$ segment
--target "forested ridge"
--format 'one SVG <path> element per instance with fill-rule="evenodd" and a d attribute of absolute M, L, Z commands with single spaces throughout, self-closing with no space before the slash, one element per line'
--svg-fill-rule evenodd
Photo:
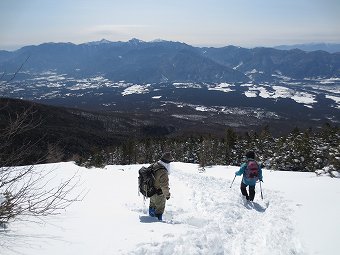
<path fill-rule="evenodd" d="M 287 134 L 277 137 L 272 135 L 270 125 L 266 125 L 257 131 L 238 132 L 226 125 L 224 134 L 214 134 L 214 129 L 209 132 L 196 132 L 181 134 L 174 133 L 172 127 L 162 126 L 152 126 L 142 119 L 135 119 L 131 116 L 117 113 L 107 114 L 83 111 L 78 109 L 72 109 L 48 106 L 27 101 L 10 99 L 1 99 L 0 104 L 1 151 L 0 158 L 3 164 L 21 165 L 67 161 L 75 161 L 80 165 L 101 167 L 108 164 L 123 164 L 150 163 L 156 161 L 164 151 L 171 151 L 177 161 L 199 164 L 202 169 L 211 165 L 240 165 L 244 159 L 244 155 L 247 150 L 254 150 L 263 167 L 276 170 L 295 171 L 323 171 L 331 173 L 340 171 L 340 127 L 333 124 L 325 123 L 319 128 L 300 129 L 297 127 Z M 13 125 L 18 127 L 11 136 L 3 136 Z M 15 157 L 17 161 L 9 162 L 10 155 L 20 152 L 20 157 Z"/>

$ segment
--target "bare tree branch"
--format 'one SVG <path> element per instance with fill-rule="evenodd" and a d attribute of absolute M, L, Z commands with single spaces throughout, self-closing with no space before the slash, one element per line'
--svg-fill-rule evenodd
<path fill-rule="evenodd" d="M 15 72 L 9 80 L 5 81 L 2 85 L 4 85 L 8 83 L 9 83 L 14 80 L 17 75 L 23 67 L 26 62 L 27 62 L 30 57 L 30 54 L 25 60 Z M 1 79 L 4 77 L 5 73 L 5 71 L 2 75 Z"/>
<path fill-rule="evenodd" d="M 21 135 L 19 140 L 22 139 L 24 132 L 37 128 L 41 123 L 41 119 L 37 122 L 33 116 L 35 112 L 32 106 L 18 113 L 8 116 L 8 125 L 0 131 L 0 226 L 13 221 L 27 218 L 32 215 L 34 219 L 43 216 L 58 214 L 74 202 L 79 201 L 83 198 L 83 192 L 78 193 L 74 191 L 79 184 L 76 174 L 65 180 L 61 180 L 55 185 L 56 180 L 53 171 L 42 171 L 41 168 L 34 165 L 24 166 L 20 166 L 24 159 L 32 150 L 38 146 L 43 137 L 38 138 L 34 141 L 29 140 L 25 141 L 18 147 L 14 140 L 18 140 L 18 136 Z M 45 158 L 48 152 L 47 150 L 46 154 L 40 157 Z M 36 162 L 38 163 L 40 159 L 38 158 Z"/>

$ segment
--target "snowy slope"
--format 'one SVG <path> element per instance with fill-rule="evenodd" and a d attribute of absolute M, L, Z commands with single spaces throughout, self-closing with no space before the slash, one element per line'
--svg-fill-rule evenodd
<path fill-rule="evenodd" d="M 312 173 L 301 173 L 264 171 L 263 200 L 260 195 L 260 188 L 257 184 L 254 205 L 245 204 L 240 196 L 239 185 L 241 178 L 237 177 L 232 187 L 230 185 L 237 167 L 216 166 L 208 168 L 205 173 L 199 173 L 195 164 L 172 163 L 170 182 L 172 198 L 168 200 L 163 222 L 159 222 L 147 216 L 148 200 L 144 201 L 137 191 L 137 172 L 141 165 L 119 166 L 108 166 L 104 169 L 88 169 L 80 168 L 72 163 L 65 163 L 36 166 L 44 169 L 53 168 L 62 179 L 77 171 L 82 181 L 82 187 L 89 191 L 83 201 L 74 204 L 60 215 L 46 218 L 43 225 L 30 222 L 15 222 L 7 232 L 0 232 L 0 254 L 9 255 L 20 253 L 25 254 L 81 254 L 85 255 L 100 254 L 252 254 L 336 254 L 340 249 L 340 245 L 336 239 L 340 233 L 340 221 L 338 215 L 340 211 L 339 180 L 326 177 L 317 177 Z"/>

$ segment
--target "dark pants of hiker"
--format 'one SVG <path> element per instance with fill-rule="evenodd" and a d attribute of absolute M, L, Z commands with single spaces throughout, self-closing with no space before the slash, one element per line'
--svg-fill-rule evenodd
<path fill-rule="evenodd" d="M 246 197 L 247 200 L 253 201 L 255 196 L 255 185 L 253 186 L 249 185 L 249 190 L 249 195 L 248 195 L 246 187 L 248 186 L 248 185 L 247 185 L 242 182 L 241 181 L 241 185 L 240 187 L 242 195 Z"/>

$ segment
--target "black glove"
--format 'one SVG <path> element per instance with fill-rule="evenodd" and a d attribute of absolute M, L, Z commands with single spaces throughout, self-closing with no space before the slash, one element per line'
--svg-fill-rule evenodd
<path fill-rule="evenodd" d="M 166 200 L 169 200 L 170 198 L 170 193 L 169 196 L 166 197 Z"/>

